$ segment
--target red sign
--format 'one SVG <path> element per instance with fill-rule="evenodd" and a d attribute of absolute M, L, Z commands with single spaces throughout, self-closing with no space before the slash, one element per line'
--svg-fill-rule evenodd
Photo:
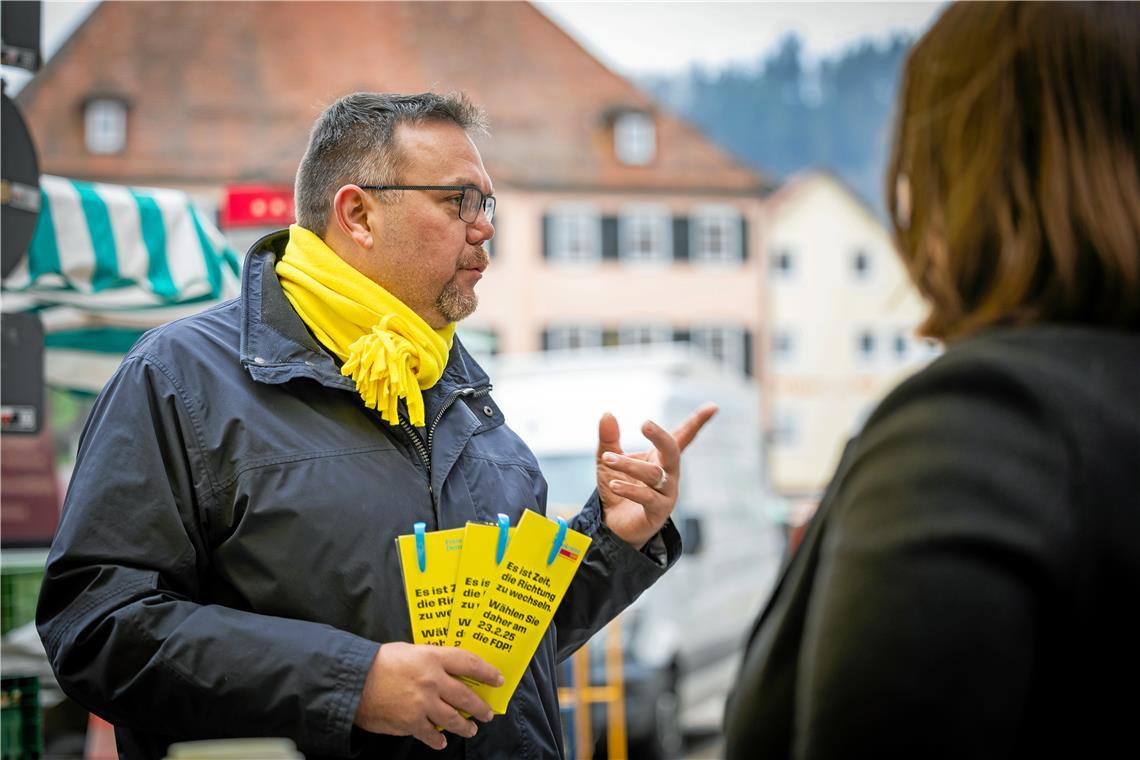
<path fill-rule="evenodd" d="M 40 433 L 34 436 L 5 434 L 0 437 L 0 488 L 2 540 L 4 546 L 34 545 L 47 546 L 53 537 L 60 515 L 60 501 L 55 469 L 55 455 L 51 433 L 46 423 Z"/>
<path fill-rule="evenodd" d="M 243 227 L 282 227 L 294 223 L 294 206 L 293 187 L 286 185 L 234 185 L 226 188 L 226 194 L 222 209 L 220 224 L 222 228 Z"/>

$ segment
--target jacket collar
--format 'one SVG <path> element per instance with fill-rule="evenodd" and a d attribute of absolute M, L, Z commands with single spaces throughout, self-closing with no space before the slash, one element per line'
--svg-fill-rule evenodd
<path fill-rule="evenodd" d="M 253 244 L 247 254 L 242 277 L 242 296 L 240 358 L 242 364 L 256 381 L 272 384 L 280 384 L 296 378 L 310 378 L 328 387 L 356 392 L 352 379 L 342 375 L 335 357 L 323 348 L 312 335 L 286 298 L 275 271 L 275 263 L 284 254 L 288 238 L 288 229 L 269 233 Z M 489 384 L 489 377 L 455 337 L 442 379 L 430 390 L 431 395 L 448 394 L 460 387 L 481 387 Z"/>

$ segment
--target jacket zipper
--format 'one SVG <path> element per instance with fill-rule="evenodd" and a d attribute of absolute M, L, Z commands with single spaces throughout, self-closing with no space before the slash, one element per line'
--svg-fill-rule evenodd
<path fill-rule="evenodd" d="M 427 472 L 428 488 L 437 530 L 441 524 L 441 520 L 437 501 L 432 484 L 431 449 L 435 430 L 445 413 L 459 397 L 480 397 L 488 394 L 492 387 L 488 385 L 478 389 L 471 387 L 458 389 L 448 396 L 428 429 L 426 445 L 419 433 L 406 417 L 402 409 L 399 414 L 400 427 L 410 439 Z"/>
<path fill-rule="evenodd" d="M 399 416 L 400 426 L 412 442 L 415 449 L 429 474 L 429 489 L 430 487 L 430 457 L 429 450 L 416 429 L 405 417 L 401 409 Z"/>
<path fill-rule="evenodd" d="M 460 397 L 469 397 L 476 398 L 488 395 L 492 387 L 488 385 L 477 389 L 472 387 L 462 388 L 452 393 L 445 401 L 428 430 L 427 441 L 427 449 L 430 452 L 435 429 L 441 420 L 443 415 L 454 403 Z"/>

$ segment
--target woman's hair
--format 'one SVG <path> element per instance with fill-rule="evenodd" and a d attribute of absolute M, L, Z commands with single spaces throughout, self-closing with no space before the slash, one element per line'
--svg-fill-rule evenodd
<path fill-rule="evenodd" d="M 919 333 L 943 339 L 966 335 L 990 325 L 1053 322 L 1095 323 L 1134 329 L 1140 327 L 1140 130 L 1140 3 L 973 3 L 951 6 L 910 52 L 904 71 L 886 189 L 898 247 L 910 276 L 932 308 Z"/>

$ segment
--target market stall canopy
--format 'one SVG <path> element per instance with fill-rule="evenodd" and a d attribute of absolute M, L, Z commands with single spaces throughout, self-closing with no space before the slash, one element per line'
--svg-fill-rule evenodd
<path fill-rule="evenodd" d="M 177 190 L 120 186 L 47 176 L 41 177 L 42 204 L 38 224 L 26 256 L 3 281 L 4 312 L 37 310 L 46 330 L 45 379 L 48 385 L 96 393 L 111 375 L 124 354 L 145 330 L 190 314 L 237 295 L 239 279 L 239 258 L 214 225 L 197 213 L 186 193 Z"/>

